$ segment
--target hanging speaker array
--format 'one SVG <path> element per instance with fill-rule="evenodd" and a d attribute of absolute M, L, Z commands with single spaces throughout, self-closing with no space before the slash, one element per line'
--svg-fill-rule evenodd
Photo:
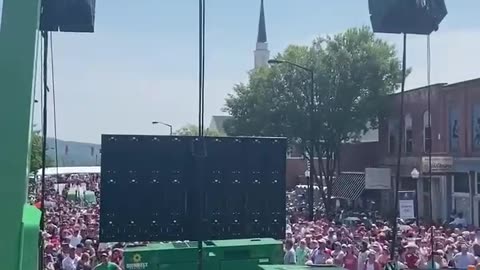
<path fill-rule="evenodd" d="M 434 31 L 437 31 L 441 22 L 447 14 L 447 9 L 444 0 L 369 0 L 369 9 L 373 31 L 379 33 L 391 33 L 400 34 L 398 33 L 413 34 L 428 35 Z"/>
<path fill-rule="evenodd" d="M 95 14 L 95 10 L 96 0 L 42 0 L 41 6 L 40 25 L 40 31 L 59 32 L 94 33 Z"/>

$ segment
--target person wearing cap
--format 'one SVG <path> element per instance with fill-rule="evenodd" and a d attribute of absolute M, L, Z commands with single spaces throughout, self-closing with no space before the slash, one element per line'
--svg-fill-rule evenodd
<path fill-rule="evenodd" d="M 100 253 L 100 263 L 92 269 L 95 270 L 121 270 L 121 268 L 116 264 L 109 261 L 107 252 L 104 251 Z"/>

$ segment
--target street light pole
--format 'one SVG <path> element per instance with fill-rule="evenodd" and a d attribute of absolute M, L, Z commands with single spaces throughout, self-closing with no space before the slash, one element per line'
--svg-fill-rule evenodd
<path fill-rule="evenodd" d="M 158 124 L 163 125 L 169 127 L 170 132 L 170 136 L 173 135 L 173 126 L 170 124 L 159 121 L 152 121 L 152 125 L 156 125 Z"/>
<path fill-rule="evenodd" d="M 315 105 L 314 86 L 314 73 L 313 69 L 305 67 L 289 61 L 285 60 L 272 60 L 274 59 L 268 61 L 269 64 L 285 64 L 290 65 L 303 70 L 309 73 L 310 77 L 309 102 L 309 114 L 310 126 L 309 130 L 310 134 L 311 150 L 309 154 L 311 159 L 310 170 L 310 177 L 308 177 L 308 204 L 309 220 L 312 221 L 314 220 L 314 183 L 316 176 L 314 163 L 315 149 L 315 122 L 314 109 Z M 319 180 L 322 181 L 322 179 Z"/>

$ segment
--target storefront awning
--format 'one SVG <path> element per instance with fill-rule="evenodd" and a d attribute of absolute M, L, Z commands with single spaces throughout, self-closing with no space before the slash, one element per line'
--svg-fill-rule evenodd
<path fill-rule="evenodd" d="M 365 174 L 361 173 L 345 173 L 338 176 L 334 181 L 332 187 L 332 197 L 345 199 L 348 200 L 354 200 L 358 199 L 365 188 Z"/>

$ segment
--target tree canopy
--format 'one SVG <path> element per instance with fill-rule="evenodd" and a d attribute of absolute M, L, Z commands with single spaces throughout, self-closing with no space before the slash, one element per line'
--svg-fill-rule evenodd
<path fill-rule="evenodd" d="M 174 132 L 175 135 L 188 136 L 198 136 L 198 126 L 190 124 L 180 128 L 180 129 Z M 225 136 L 225 134 L 222 134 L 216 130 L 205 129 L 204 134 L 205 136 L 214 137 L 218 137 Z"/>
<path fill-rule="evenodd" d="M 42 147 L 43 139 L 39 132 L 35 130 L 32 134 L 31 142 L 30 155 L 30 172 L 35 172 L 42 168 L 42 152 L 43 154 Z M 46 166 L 50 166 L 52 162 L 50 158 L 48 156 L 46 160 Z"/>
<path fill-rule="evenodd" d="M 382 40 L 375 37 L 368 27 L 350 29 L 337 35 L 317 38 L 310 46 L 301 46 L 291 45 L 283 52 L 277 55 L 275 59 L 288 61 L 312 70 L 314 74 L 314 104 L 313 108 L 314 126 L 314 138 L 310 135 L 309 108 L 311 79 L 309 72 L 288 64 L 279 64 L 251 71 L 247 83 L 235 85 L 232 94 L 227 97 L 224 110 L 234 117 L 225 123 L 225 129 L 228 135 L 284 136 L 305 146 L 315 145 L 314 149 L 306 149 L 307 154 L 326 157 L 326 162 L 319 162 L 320 173 L 327 181 L 327 193 L 330 193 L 329 184 L 337 168 L 340 143 L 356 139 L 370 128 L 377 126 L 378 118 L 384 108 L 384 98 L 395 91 L 401 82 L 401 62 L 398 58 L 395 47 Z"/>

